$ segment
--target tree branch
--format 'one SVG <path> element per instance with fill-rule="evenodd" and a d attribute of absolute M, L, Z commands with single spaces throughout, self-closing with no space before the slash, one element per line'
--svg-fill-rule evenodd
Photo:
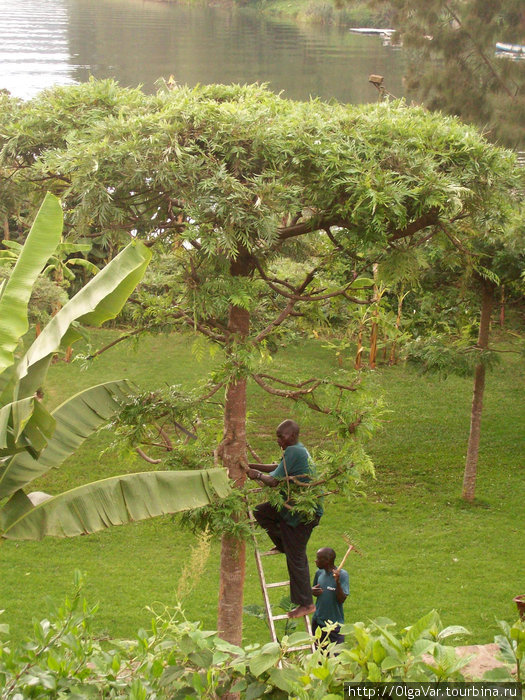
<path fill-rule="evenodd" d="M 176 318 L 183 320 L 186 324 L 195 329 L 215 341 L 219 343 L 225 343 L 227 339 L 225 335 L 220 335 L 215 333 L 209 329 L 203 324 L 196 321 L 192 316 L 182 309 L 180 307 L 174 306 L 174 309 L 176 309 L 177 314 Z"/>
<path fill-rule="evenodd" d="M 138 447 L 135 447 L 136 451 L 139 456 L 147 462 L 151 464 L 157 464 L 161 462 L 163 460 L 159 459 L 154 459 L 150 457 L 142 450 Z"/>
<path fill-rule="evenodd" d="M 87 360 L 91 360 L 123 341 L 137 335 L 142 332 L 147 330 L 148 328 L 142 327 L 121 336 L 97 351 L 86 358 Z"/>
<path fill-rule="evenodd" d="M 281 325 L 292 312 L 296 303 L 298 303 L 295 300 L 291 299 L 277 317 L 263 330 L 253 339 L 252 344 L 258 344 L 265 338 L 276 328 Z"/>
<path fill-rule="evenodd" d="M 470 251 L 468 251 L 446 227 L 443 222 L 439 222 L 439 227 L 454 246 L 458 250 L 464 254 L 470 257 L 474 254 Z"/>
<path fill-rule="evenodd" d="M 335 225 L 341 224 L 340 220 L 331 220 L 322 216 L 315 216 L 303 222 L 294 224 L 288 226 L 278 228 L 278 243 L 273 247 L 278 247 L 279 244 L 290 238 L 306 234 Z"/>
<path fill-rule="evenodd" d="M 198 401 L 203 402 L 211 398 L 220 388 L 224 386 L 225 382 L 220 382 L 213 387 L 210 392 L 200 397 Z"/>
<path fill-rule="evenodd" d="M 261 375 L 255 374 L 251 374 L 251 376 L 258 385 L 270 394 L 286 398 L 297 399 L 311 393 L 313 391 L 322 383 L 321 380 L 315 380 L 314 384 L 306 389 L 302 389 L 298 387 L 296 391 L 291 391 L 276 389 L 264 382 Z"/>
<path fill-rule="evenodd" d="M 299 383 L 294 383 L 285 381 L 271 375 L 265 374 L 259 374 L 259 376 L 264 379 L 268 379 L 277 383 L 296 388 L 301 388 L 307 385 L 319 381 L 315 378 L 312 378 Z"/>
<path fill-rule="evenodd" d="M 417 219 L 409 224 L 403 229 L 399 229 L 392 232 L 388 240 L 389 244 L 393 241 L 408 237 L 429 226 L 435 225 L 439 224 L 438 208 L 434 207 L 428 212 L 422 215 Z"/>
<path fill-rule="evenodd" d="M 348 291 L 351 287 L 353 281 L 341 288 L 333 292 L 323 293 L 324 290 L 305 295 L 303 292 L 313 279 L 319 268 L 315 268 L 309 272 L 300 286 L 296 288 L 284 281 L 268 277 L 258 262 L 257 267 L 262 280 L 266 282 L 271 289 L 283 297 L 295 302 L 304 301 L 319 301 L 324 300 L 338 296 L 344 296 L 348 299 L 356 303 L 365 304 L 372 303 L 367 300 L 361 300 L 349 296 Z M 292 291 L 287 292 L 279 288 L 277 285 L 281 285 L 286 287 Z"/>

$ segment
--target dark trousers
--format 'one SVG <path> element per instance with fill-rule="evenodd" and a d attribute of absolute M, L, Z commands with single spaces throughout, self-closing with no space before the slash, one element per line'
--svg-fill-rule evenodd
<path fill-rule="evenodd" d="M 331 642 L 338 644 L 343 644 L 345 639 L 344 635 L 340 634 L 340 626 L 338 625 L 330 632 L 322 631 L 318 642 L 316 642 L 316 646 L 324 646 Z M 312 632 L 315 636 L 315 632 L 318 627 L 322 627 L 314 618 L 312 621 Z"/>
<path fill-rule="evenodd" d="M 308 523 L 299 523 L 295 528 L 286 523 L 275 507 L 268 503 L 262 503 L 255 508 L 253 514 L 259 525 L 265 529 L 273 543 L 280 551 L 285 553 L 290 582 L 290 597 L 293 603 L 298 606 L 308 606 L 313 604 L 309 568 L 306 552 L 306 547 L 313 529 L 319 522 L 319 517 Z"/>

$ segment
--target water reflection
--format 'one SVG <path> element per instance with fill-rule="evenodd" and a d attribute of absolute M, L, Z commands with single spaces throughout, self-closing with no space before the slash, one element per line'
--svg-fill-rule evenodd
<path fill-rule="evenodd" d="M 55 82 L 85 81 L 91 74 L 97 77 L 116 77 L 124 86 L 142 85 L 151 92 L 158 77 L 173 75 L 178 82 L 191 84 L 218 82 L 268 82 L 271 88 L 293 98 L 304 99 L 311 95 L 351 102 L 375 101 L 377 95 L 366 79 L 371 72 L 385 75 L 389 91 L 401 96 L 402 53 L 383 46 L 378 38 L 358 36 L 337 28 L 304 26 L 267 19 L 250 10 L 182 6 L 138 0 L 0 0 L 2 19 L 0 30 L 0 85 L 25 98 Z"/>
<path fill-rule="evenodd" d="M 68 28 L 69 19 L 66 0 L 0 0 L 0 86 L 21 97 L 28 97 L 56 82 L 63 84 L 74 81 L 71 74 Z"/>

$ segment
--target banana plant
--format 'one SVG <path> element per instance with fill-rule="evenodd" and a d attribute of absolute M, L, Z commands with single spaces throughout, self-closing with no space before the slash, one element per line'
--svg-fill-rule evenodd
<path fill-rule="evenodd" d="M 107 527 L 206 505 L 216 498 L 226 497 L 230 489 L 225 471 L 221 469 L 147 472 L 103 479 L 55 496 L 28 491 L 29 484 L 51 468 L 57 467 L 78 448 L 87 437 L 112 418 L 135 388 L 127 380 L 114 381 L 92 387 L 70 398 L 52 412 L 48 412 L 41 401 L 41 391 L 53 354 L 82 337 L 80 325 L 98 326 L 117 315 L 144 273 L 151 257 L 150 250 L 139 241 L 131 243 L 60 309 L 24 353 L 22 340 L 29 329 L 28 307 L 33 285 L 59 243 L 62 230 L 62 210 L 58 198 L 47 194 L 9 278 L 0 286 L 0 537 L 8 539 L 40 539 L 47 535 L 66 537 L 94 532 Z"/>
<path fill-rule="evenodd" d="M 98 274 L 99 268 L 87 259 L 76 255 L 78 253 L 86 253 L 90 251 L 92 246 L 90 244 L 72 243 L 65 241 L 61 239 L 42 272 L 42 274 L 53 278 L 56 284 L 63 285 L 67 285 L 77 278 L 72 268 L 76 267 L 82 267 L 88 272 L 93 275 Z M 15 262 L 23 249 L 23 245 L 15 241 L 8 240 L 4 240 L 3 244 L 7 250 L 0 250 L 0 264 L 7 264 Z"/>

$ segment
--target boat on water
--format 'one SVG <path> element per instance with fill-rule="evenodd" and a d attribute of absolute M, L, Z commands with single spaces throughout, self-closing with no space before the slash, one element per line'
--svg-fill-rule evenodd
<path fill-rule="evenodd" d="M 402 46 L 402 42 L 398 39 L 393 38 L 396 34 L 396 30 L 389 28 L 382 29 L 374 28 L 363 27 L 359 28 L 350 28 L 349 31 L 355 33 L 363 35 L 374 35 L 380 37 L 384 46 L 388 46 L 394 48 L 399 48 Z"/>
<path fill-rule="evenodd" d="M 396 30 L 388 28 L 383 29 L 375 28 L 370 28 L 366 27 L 356 28 L 353 27 L 349 29 L 349 31 L 355 33 L 369 35 L 390 36 L 394 34 Z"/>
<path fill-rule="evenodd" d="M 496 52 L 501 53 L 511 54 L 515 56 L 520 56 L 525 57 L 525 45 L 509 44 L 508 43 L 496 42 Z"/>

